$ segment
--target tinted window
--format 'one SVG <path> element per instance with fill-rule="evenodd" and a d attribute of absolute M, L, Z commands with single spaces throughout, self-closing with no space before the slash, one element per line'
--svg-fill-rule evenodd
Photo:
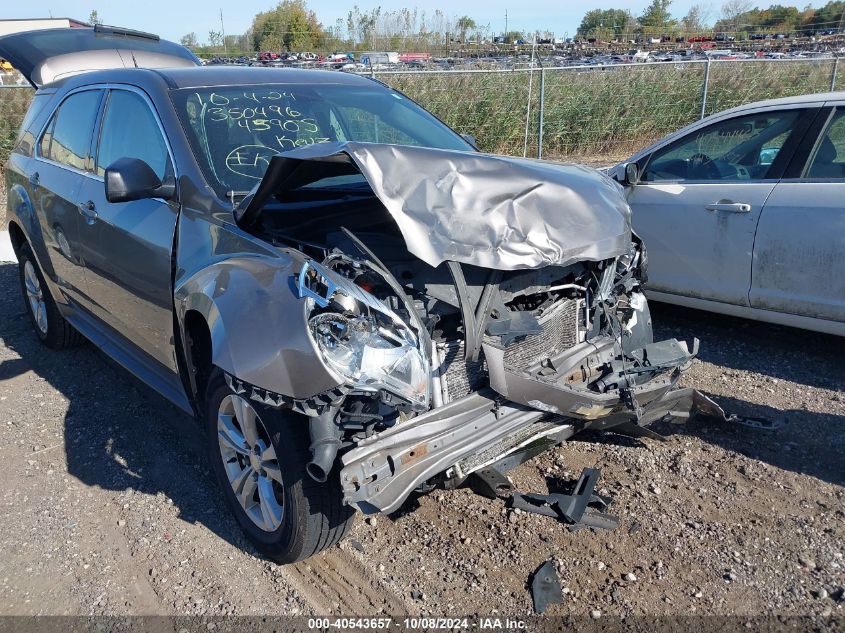
<path fill-rule="evenodd" d="M 35 120 L 52 98 L 52 94 L 36 94 L 33 98 L 22 123 L 20 128 L 16 147 L 16 151 L 31 156 L 34 143 L 34 139 L 38 131 L 32 129 Z"/>
<path fill-rule="evenodd" d="M 807 170 L 806 177 L 811 178 L 845 178 L 845 110 L 837 110 L 823 134 L 815 150 L 813 157 Z"/>
<path fill-rule="evenodd" d="M 55 121 L 48 130 L 52 129 L 52 137 L 48 145 L 43 141 L 41 148 L 42 156 L 63 164 L 80 169 L 84 169 L 89 150 L 91 138 L 101 95 L 101 91 L 84 91 L 72 95 L 63 101 L 54 117 Z"/>
<path fill-rule="evenodd" d="M 658 150 L 649 162 L 642 179 L 649 182 L 686 180 L 707 181 L 719 180 L 728 181 L 763 179 L 767 177 L 778 154 L 788 138 L 795 123 L 802 111 L 791 110 L 787 111 L 743 116 L 716 123 L 693 132 L 665 148 Z"/>
<path fill-rule="evenodd" d="M 380 85 L 288 84 L 284 85 L 235 86 L 178 90 L 171 93 L 184 128 L 207 179 L 221 197 L 226 197 L 228 191 L 247 192 L 259 182 L 274 155 L 314 144 L 346 141 L 399 144 L 468 151 L 474 150 L 465 140 L 422 108 L 399 93 Z"/>
<path fill-rule="evenodd" d="M 102 176 L 106 168 L 119 158 L 129 157 L 141 159 L 148 164 L 162 181 L 167 173 L 168 159 L 167 149 L 158 123 L 145 100 L 137 93 L 121 90 L 113 90 L 110 94 L 104 115 L 97 159 L 97 173 Z"/>

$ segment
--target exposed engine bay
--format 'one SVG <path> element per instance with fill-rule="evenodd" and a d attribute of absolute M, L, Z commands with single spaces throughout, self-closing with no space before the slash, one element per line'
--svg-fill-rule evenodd
<path fill-rule="evenodd" d="M 495 253 L 460 262 L 435 253 L 429 263 L 413 253 L 399 219 L 415 210 L 392 210 L 369 178 L 345 161 L 323 173 L 306 161 L 308 172 L 297 180 L 296 167 L 287 174 L 287 184 L 248 201 L 245 225 L 250 232 L 278 248 L 306 256 L 292 284 L 301 300 L 312 345 L 340 387 L 303 402 L 265 391 L 256 397 L 266 403 L 291 406 L 310 416 L 313 458 L 307 469 L 313 478 L 325 482 L 339 453 L 346 500 L 366 512 L 395 510 L 413 488 L 439 480 L 459 480 L 519 448 L 541 439 L 556 443 L 587 427 L 647 434 L 646 425 L 668 415 L 686 416 L 693 402 L 691 390 L 671 390 L 698 350 L 673 339 L 654 344 L 648 304 L 641 288 L 647 269 L 646 247 L 628 230 L 627 248 L 619 250 L 617 238 L 604 252 L 613 256 L 573 261 L 553 240 L 547 240 L 564 264 L 520 267 L 517 241 L 495 243 L 512 260 L 498 268 L 471 263 L 497 261 Z M 244 391 L 250 386 L 234 378 L 233 389 Z"/>
<path fill-rule="evenodd" d="M 619 350 L 636 350 L 652 343 L 650 317 L 640 283 L 643 261 L 642 246 L 635 242 L 622 258 L 598 262 L 581 262 L 565 267 L 546 267 L 538 270 L 498 271 L 449 262 L 433 268 L 410 255 L 377 200 L 342 200 L 343 214 L 328 213 L 342 228 L 326 230 L 322 212 L 312 229 L 307 221 L 290 218 L 288 210 L 263 214 L 262 236 L 280 246 L 293 246 L 315 258 L 304 265 L 297 281 L 301 296 L 309 298 L 309 328 L 326 361 L 342 376 L 359 382 L 358 418 L 371 417 L 371 428 L 392 424 L 400 413 L 410 415 L 436 407 L 489 385 L 483 345 L 502 351 L 506 366 L 547 377 L 555 373 L 553 357 L 599 336 L 614 339 L 617 358 L 597 354 L 565 375 L 566 383 L 600 393 L 609 389 L 634 387 L 667 367 L 650 364 L 648 358 L 624 357 Z M 405 382 L 368 373 L 366 357 L 380 349 L 379 368 L 388 354 Z M 381 229 L 349 230 L 363 216 L 371 222 L 381 214 Z M 626 360 L 630 366 L 623 380 L 619 375 Z M 380 412 L 377 403 L 388 405 L 389 413 Z M 281 219 L 287 227 L 272 226 Z"/>

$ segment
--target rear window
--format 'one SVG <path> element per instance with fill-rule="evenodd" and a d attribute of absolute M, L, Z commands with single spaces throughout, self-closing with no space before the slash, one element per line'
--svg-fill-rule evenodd
<path fill-rule="evenodd" d="M 41 148 L 42 157 L 77 169 L 84 170 L 90 147 L 94 125 L 98 111 L 101 94 L 100 90 L 89 90 L 73 94 L 64 100 L 55 114 L 42 141 Z"/>
<path fill-rule="evenodd" d="M 32 100 L 20 127 L 16 141 L 15 151 L 28 156 L 32 155 L 35 142 L 35 138 L 37 130 L 32 129 L 36 118 L 41 114 L 53 95 L 51 94 L 40 94 L 36 93 Z"/>

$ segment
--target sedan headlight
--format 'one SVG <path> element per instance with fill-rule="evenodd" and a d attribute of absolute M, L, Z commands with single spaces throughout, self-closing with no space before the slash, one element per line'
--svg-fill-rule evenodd
<path fill-rule="evenodd" d="M 307 262 L 299 279 L 300 295 L 308 298 L 311 306 L 329 309 L 312 315 L 308 321 L 309 331 L 326 365 L 349 382 L 356 389 L 373 392 L 383 390 L 404 399 L 416 409 L 427 409 L 430 395 L 430 367 L 425 355 L 420 352 L 418 338 L 407 324 L 385 304 L 346 278 L 336 274 L 313 262 Z M 355 303 L 355 311 L 350 311 L 350 300 Z M 341 311 L 332 311 L 332 301 Z"/>

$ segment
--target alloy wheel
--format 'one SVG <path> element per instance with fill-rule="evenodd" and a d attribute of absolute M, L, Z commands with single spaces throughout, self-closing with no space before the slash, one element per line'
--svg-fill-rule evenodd
<path fill-rule="evenodd" d="M 284 514 L 284 487 L 275 448 L 265 427 L 253 406 L 239 395 L 231 394 L 223 399 L 218 410 L 217 430 L 220 453 L 229 482 L 238 501 L 246 514 L 255 525 L 264 531 L 273 532 L 281 525 Z"/>
<path fill-rule="evenodd" d="M 42 334 L 46 336 L 48 329 L 47 312 L 43 292 L 35 269 L 31 261 L 27 259 L 24 264 L 24 277 L 26 293 L 29 305 L 36 325 Z"/>

